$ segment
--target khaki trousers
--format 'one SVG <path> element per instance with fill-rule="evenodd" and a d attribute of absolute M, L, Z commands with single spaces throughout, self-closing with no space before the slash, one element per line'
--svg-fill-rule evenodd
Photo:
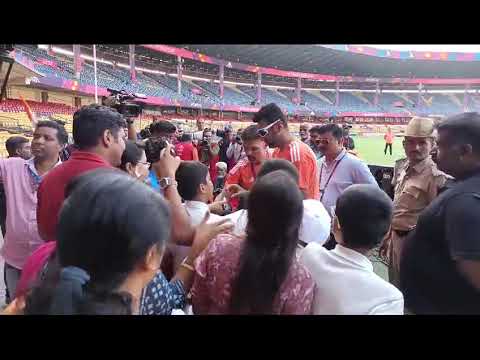
<path fill-rule="evenodd" d="M 398 288 L 400 287 L 400 263 L 401 255 L 404 243 L 406 236 L 403 237 L 399 236 L 396 232 L 392 230 L 390 236 L 391 236 L 389 250 L 389 269 L 388 274 L 390 283 L 391 283 Z"/>

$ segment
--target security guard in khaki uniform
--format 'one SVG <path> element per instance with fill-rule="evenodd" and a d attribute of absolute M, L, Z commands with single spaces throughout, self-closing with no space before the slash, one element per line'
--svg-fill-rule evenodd
<path fill-rule="evenodd" d="M 379 254 L 389 260 L 389 279 L 392 284 L 399 286 L 399 266 L 401 253 L 405 239 L 409 232 L 415 228 L 419 215 L 433 200 L 438 194 L 449 176 L 438 170 L 430 155 L 435 142 L 434 135 L 434 124 L 433 119 L 427 118 L 414 117 L 408 124 L 403 142 L 406 157 L 406 161 L 397 161 L 398 171 L 394 177 L 395 184 L 394 207 L 392 222 L 390 231 L 384 242 Z"/>
<path fill-rule="evenodd" d="M 405 164 L 406 164 L 408 160 L 406 157 L 396 160 L 395 162 L 394 169 L 391 184 L 395 190 L 395 187 L 399 176 Z"/>

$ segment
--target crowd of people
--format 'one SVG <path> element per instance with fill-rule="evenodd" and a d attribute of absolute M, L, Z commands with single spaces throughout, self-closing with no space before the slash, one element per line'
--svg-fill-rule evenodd
<path fill-rule="evenodd" d="M 157 121 L 137 134 L 133 120 L 104 105 L 86 105 L 73 116 L 73 145 L 62 124 L 54 121 L 34 121 L 33 143 L 17 137 L 7 140 L 8 159 L 0 159 L 0 175 L 4 205 L 2 216 L 4 276 L 7 293 L 5 314 L 117 314 L 121 315 L 284 314 L 388 314 L 459 314 L 480 312 L 480 243 L 476 236 L 480 213 L 474 209 L 480 204 L 480 114 L 467 112 L 435 123 L 431 118 L 414 117 L 408 124 L 403 141 L 406 158 L 396 163 L 392 184 L 394 188 L 393 200 L 381 189 L 365 163 L 356 154 L 349 127 L 332 123 L 311 127 L 302 124 L 298 139 L 289 130 L 289 123 L 277 104 L 264 105 L 253 117 L 253 124 L 234 132 L 230 124 L 219 130 L 207 128 L 200 121 L 192 132 L 166 121 Z M 376 275 L 370 257 L 377 252 L 389 265 L 389 282 Z M 391 144 L 391 133 L 384 139 Z"/>

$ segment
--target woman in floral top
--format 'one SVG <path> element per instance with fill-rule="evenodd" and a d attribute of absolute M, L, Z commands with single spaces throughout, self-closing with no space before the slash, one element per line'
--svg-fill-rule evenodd
<path fill-rule="evenodd" d="M 192 289 L 193 310 L 195 314 L 311 314 L 315 285 L 309 273 L 298 261 L 295 255 L 298 238 L 298 233 L 303 213 L 302 194 L 291 177 L 283 171 L 276 171 L 256 181 L 249 196 L 247 234 L 245 238 L 228 235 L 219 235 L 211 242 L 195 262 L 196 275 Z"/>

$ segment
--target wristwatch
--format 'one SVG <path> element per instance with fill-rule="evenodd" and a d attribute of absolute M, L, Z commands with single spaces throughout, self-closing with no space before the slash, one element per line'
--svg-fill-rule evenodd
<path fill-rule="evenodd" d="M 174 185 L 172 186 L 177 186 L 177 181 L 174 179 L 170 177 L 164 177 L 159 180 L 159 185 L 162 190 L 166 189 L 168 187 Z"/>

